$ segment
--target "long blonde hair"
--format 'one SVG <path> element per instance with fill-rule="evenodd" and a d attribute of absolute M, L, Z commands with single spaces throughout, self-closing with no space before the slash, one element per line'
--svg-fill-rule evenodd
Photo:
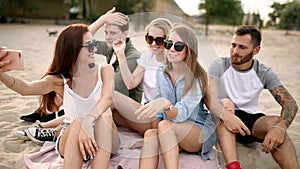
<path fill-rule="evenodd" d="M 207 73 L 203 67 L 202 67 L 198 61 L 198 44 L 195 32 L 190 28 L 182 24 L 176 24 L 172 29 L 170 32 L 175 32 L 179 35 L 183 42 L 184 43 L 186 44 L 186 48 L 187 52 L 184 61 L 186 63 L 187 69 L 185 69 L 185 87 L 183 93 L 183 97 L 190 89 L 194 88 L 195 89 L 196 82 L 199 81 L 201 89 L 203 95 L 205 94 L 205 90 L 207 86 L 208 80 Z M 167 72 L 172 69 L 172 65 L 171 63 L 167 61 L 164 71 Z"/>

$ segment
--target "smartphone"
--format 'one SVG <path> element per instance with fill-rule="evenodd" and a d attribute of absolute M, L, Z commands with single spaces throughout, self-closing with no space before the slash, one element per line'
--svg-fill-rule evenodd
<path fill-rule="evenodd" d="M 20 50 L 9 49 L 5 49 L 3 50 L 7 51 L 7 55 L 2 58 L 1 59 L 0 61 L 4 61 L 9 60 L 10 62 L 10 63 L 2 67 L 3 69 L 8 70 L 16 70 L 23 71 L 24 69 L 24 65 L 23 52 Z"/>

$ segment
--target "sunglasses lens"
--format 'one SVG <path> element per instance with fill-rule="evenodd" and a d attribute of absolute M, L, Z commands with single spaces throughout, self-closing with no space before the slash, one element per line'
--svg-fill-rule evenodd
<path fill-rule="evenodd" d="M 164 47 L 169 50 L 172 46 L 173 44 L 171 40 L 167 40 L 165 41 L 164 42 Z"/>
<path fill-rule="evenodd" d="M 148 44 L 152 44 L 154 40 L 154 38 L 155 37 L 151 36 L 146 35 L 145 38 L 145 39 Z"/>
<path fill-rule="evenodd" d="M 89 52 L 93 52 L 95 44 L 94 46 L 94 43 L 89 43 L 88 46 L 88 50 Z"/>
<path fill-rule="evenodd" d="M 159 46 L 165 45 L 164 44 L 164 39 L 166 39 L 162 37 L 158 37 L 155 39 L 155 43 Z"/>
<path fill-rule="evenodd" d="M 174 45 L 175 50 L 178 52 L 180 52 L 184 49 L 185 45 L 184 43 L 180 42 L 176 42 Z"/>

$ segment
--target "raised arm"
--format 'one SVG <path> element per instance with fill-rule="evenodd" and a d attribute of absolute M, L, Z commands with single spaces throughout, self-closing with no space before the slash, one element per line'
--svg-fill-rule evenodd
<path fill-rule="evenodd" d="M 115 12 L 115 7 L 112 8 L 112 9 L 108 11 L 103 15 L 100 16 L 96 21 L 89 25 L 89 29 L 93 36 L 103 25 L 109 23 L 113 23 L 118 25 L 122 25 L 127 24 L 127 16 L 121 13 L 117 12 Z"/>
<path fill-rule="evenodd" d="M 298 108 L 297 104 L 295 100 L 285 87 L 281 85 L 282 86 L 275 87 L 274 89 L 270 90 L 271 93 L 275 99 L 281 106 L 282 107 L 279 121 L 277 123 L 280 127 L 284 127 L 286 129 L 288 128 L 294 119 L 298 110 Z"/>
<path fill-rule="evenodd" d="M 131 71 L 129 67 L 129 64 L 132 68 L 132 65 L 135 65 L 136 60 L 130 59 L 132 60 L 128 62 L 126 57 L 125 54 L 125 49 L 126 45 L 125 40 L 118 40 L 113 43 L 113 48 L 118 59 L 119 64 L 120 68 L 121 75 L 124 82 L 128 90 L 130 90 L 134 88 L 139 85 L 142 80 L 144 76 L 145 68 L 141 66 L 137 65 L 133 72 L 131 74 Z M 133 60 L 134 64 L 131 63 Z"/>
<path fill-rule="evenodd" d="M 51 76 L 45 76 L 43 79 L 31 82 L 27 82 L 21 79 L 16 78 L 5 73 L 0 73 L 0 81 L 9 88 L 14 91 L 24 96 L 27 95 L 43 95 L 48 93 L 52 91 L 54 91 L 59 94 L 62 95 L 63 84 L 63 80 L 62 79 L 55 76 L 49 75 Z"/>

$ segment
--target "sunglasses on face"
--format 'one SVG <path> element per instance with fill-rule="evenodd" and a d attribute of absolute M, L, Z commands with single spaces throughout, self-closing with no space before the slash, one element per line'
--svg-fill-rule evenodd
<path fill-rule="evenodd" d="M 86 47 L 90 53 L 94 51 L 94 47 L 96 47 L 97 41 L 96 40 L 92 40 L 92 41 L 86 43 L 86 45 L 82 45 L 81 47 Z"/>
<path fill-rule="evenodd" d="M 185 43 L 181 42 L 177 41 L 179 42 L 175 42 L 174 44 L 174 48 L 177 52 L 181 52 L 184 48 L 186 45 Z M 173 45 L 173 44 L 172 40 L 165 40 L 164 42 L 164 46 L 168 51 Z"/>
<path fill-rule="evenodd" d="M 165 37 L 158 37 L 154 38 L 154 37 L 147 34 L 145 37 L 146 42 L 151 45 L 153 42 L 153 41 L 159 46 L 163 46 L 164 44 Z"/>

